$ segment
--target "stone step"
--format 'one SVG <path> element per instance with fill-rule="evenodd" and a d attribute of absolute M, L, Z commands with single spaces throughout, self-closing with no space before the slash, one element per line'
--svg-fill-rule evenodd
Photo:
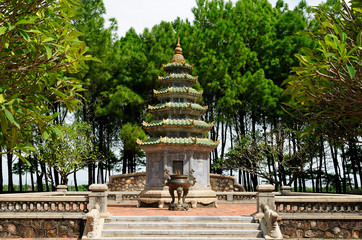
<path fill-rule="evenodd" d="M 148 237 L 144 236 L 140 237 L 138 236 L 136 237 L 103 237 L 98 239 L 101 240 L 208 240 L 212 239 L 223 240 L 262 240 L 265 238 L 259 237 L 255 237 L 257 238 L 251 237 L 243 237 L 237 236 L 233 237 L 229 236 L 228 237 L 220 236 L 212 237 L 208 236 L 204 237 L 190 237 L 188 236 L 187 238 L 183 237 L 160 236 L 158 237 Z"/>
<path fill-rule="evenodd" d="M 239 223 L 231 222 L 233 223 L 227 222 L 203 222 L 199 221 L 187 222 L 161 222 L 157 221 L 137 222 L 115 221 L 113 222 L 105 223 L 102 229 L 168 229 L 172 228 L 185 229 L 207 229 L 211 228 L 213 229 L 217 228 L 228 229 L 241 229 L 258 230 L 260 224 L 256 223 Z"/>
<path fill-rule="evenodd" d="M 215 237 L 235 236 L 242 237 L 262 237 L 262 230 L 240 230 L 232 229 L 234 230 L 222 229 L 215 230 L 209 229 L 144 229 L 106 229 L 102 231 L 102 237 L 136 237 L 145 236 L 149 237 L 150 236 L 155 237 L 168 236 L 183 237 L 187 237 L 191 236 L 196 237 L 210 236 Z"/>
<path fill-rule="evenodd" d="M 112 216 L 111 221 L 104 224 L 101 239 L 107 240 L 116 239 L 141 240 L 139 239 L 150 240 L 198 240 L 212 239 L 225 240 L 259 240 L 264 239 L 258 223 L 253 223 L 253 218 L 249 216 Z"/>
<path fill-rule="evenodd" d="M 246 223 L 252 223 L 253 221 L 253 217 L 249 216 L 112 216 L 110 221 L 119 221 L 126 222 L 124 221 L 132 222 L 157 221 L 178 222 L 191 222 L 200 221 L 205 222 L 203 221 L 212 222 L 225 222 Z"/>

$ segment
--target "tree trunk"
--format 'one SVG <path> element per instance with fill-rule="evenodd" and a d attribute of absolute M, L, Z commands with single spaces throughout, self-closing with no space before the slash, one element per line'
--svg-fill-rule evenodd
<path fill-rule="evenodd" d="M 337 151 L 334 146 L 330 143 L 331 157 L 332 155 L 333 164 L 335 173 L 334 182 L 335 180 L 336 191 L 337 193 L 341 193 L 341 189 L 340 174 L 338 164 Z"/>
<path fill-rule="evenodd" d="M 303 192 L 307 192 L 306 187 L 305 173 L 304 175 L 303 173 L 302 178 Z"/>
<path fill-rule="evenodd" d="M 56 186 L 60 185 L 59 184 L 59 174 L 55 168 L 53 168 L 54 180 L 55 187 Z"/>
<path fill-rule="evenodd" d="M 36 175 L 37 189 L 38 192 L 43 192 L 44 190 L 42 182 L 43 174 L 43 172 L 41 171 L 39 171 L 38 166 L 38 161 L 37 157 L 34 157 L 34 167 Z"/>
<path fill-rule="evenodd" d="M 36 191 L 35 190 L 34 180 L 33 171 L 33 164 L 34 164 L 33 162 L 30 166 L 30 174 L 31 182 L 32 192 Z"/>
<path fill-rule="evenodd" d="M 268 149 L 268 143 L 267 134 L 266 129 L 267 131 L 266 122 L 265 115 L 263 115 L 263 127 L 264 143 L 265 149 Z M 267 157 L 267 162 L 269 174 L 272 172 L 271 165 L 271 159 L 270 154 L 267 154 L 266 159 Z"/>
<path fill-rule="evenodd" d="M 21 192 L 23 191 L 22 176 L 22 162 L 20 158 L 18 161 L 19 177 L 19 191 Z"/>
<path fill-rule="evenodd" d="M 360 170 L 361 160 L 358 160 L 356 145 L 351 142 L 348 143 L 349 148 L 349 152 L 348 150 L 350 157 L 352 170 L 353 174 L 354 182 L 354 187 L 355 189 L 359 189 L 357 174 L 358 169 L 359 171 L 360 178 L 362 175 Z M 360 179 L 361 183 L 362 185 L 362 179 Z"/>
<path fill-rule="evenodd" d="M 76 175 L 77 171 L 74 171 L 73 175 L 74 179 L 74 181 L 75 191 L 78 191 L 77 177 Z"/>
<path fill-rule="evenodd" d="M 12 163 L 13 159 L 13 155 L 14 154 L 10 153 L 5 154 L 7 155 L 8 174 L 8 192 L 14 192 L 13 179 Z"/>
<path fill-rule="evenodd" d="M 44 162 L 42 162 L 40 163 L 41 169 L 41 170 L 45 178 L 45 183 L 46 191 L 49 192 L 50 190 L 48 184 L 48 177 L 46 171 L 46 167 Z"/>
<path fill-rule="evenodd" d="M 4 192 L 3 191 L 3 168 L 2 164 L 3 156 L 4 155 L 0 154 L 0 193 Z M 0 151 L 1 153 L 2 149 L 0 146 Z"/>
<path fill-rule="evenodd" d="M 124 149 L 123 154 L 123 161 L 122 170 L 122 174 L 126 174 L 127 170 L 127 165 L 128 161 L 126 156 L 126 152 Z"/>
<path fill-rule="evenodd" d="M 88 166 L 88 186 L 92 185 L 94 182 L 94 178 L 93 171 L 94 165 L 93 163 L 89 163 Z"/>
<path fill-rule="evenodd" d="M 322 139 L 320 140 L 319 155 L 319 165 L 317 170 L 316 185 L 316 191 L 317 193 L 322 192 L 322 171 L 323 161 L 324 143 Z"/>
<path fill-rule="evenodd" d="M 343 172 L 342 179 L 342 191 L 345 195 L 347 191 L 347 177 L 346 177 L 349 173 L 348 174 L 348 170 L 346 166 L 346 158 L 345 154 L 344 145 L 341 147 L 342 153 L 342 168 Z"/>
<path fill-rule="evenodd" d="M 328 194 L 329 190 L 329 186 L 330 180 L 328 173 L 327 166 L 326 156 L 326 154 L 324 151 L 323 161 L 324 159 L 324 168 L 326 179 L 326 191 Z"/>
<path fill-rule="evenodd" d="M 248 190 L 249 191 L 251 191 L 251 187 L 249 173 L 248 172 L 244 172 L 244 175 L 246 183 Z"/>
<path fill-rule="evenodd" d="M 312 184 L 312 191 L 314 194 L 315 190 L 315 180 L 313 176 L 314 175 L 313 172 L 313 157 L 310 157 L 310 163 L 311 161 L 310 168 L 310 172 L 311 172 L 310 176 Z"/>

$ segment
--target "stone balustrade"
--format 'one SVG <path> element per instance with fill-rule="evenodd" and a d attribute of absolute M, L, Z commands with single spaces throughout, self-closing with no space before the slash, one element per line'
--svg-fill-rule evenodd
<path fill-rule="evenodd" d="M 224 203 L 222 202 L 243 203 L 255 203 L 257 198 L 256 196 L 257 192 L 216 192 L 216 195 L 219 202 Z M 123 192 L 118 192 L 112 191 L 114 192 L 108 192 L 108 200 L 112 202 L 130 202 L 137 201 L 139 197 L 139 191 Z M 280 193 L 276 193 L 274 194 L 278 194 Z"/>
<path fill-rule="evenodd" d="M 261 221 L 264 219 L 263 208 L 267 206 L 277 214 L 279 227 L 284 239 L 297 238 L 322 238 L 345 239 L 361 239 L 362 235 L 362 217 L 361 213 L 362 207 L 362 196 L 350 195 L 314 193 L 299 193 L 291 192 L 289 186 L 283 187 L 281 195 L 273 192 L 275 186 L 269 185 L 258 185 L 257 201 L 258 211 L 254 216 L 256 221 Z"/>
<path fill-rule="evenodd" d="M 98 236 L 105 219 L 109 218 L 110 215 L 107 210 L 107 186 L 103 184 L 95 184 L 90 186 L 90 192 L 67 192 L 64 186 L 59 187 L 57 192 L 43 193 L 9 194 L 2 194 L 0 200 L 0 238 L 81 238 L 82 235 L 90 232 L 89 236 Z"/>
<path fill-rule="evenodd" d="M 256 202 L 256 196 L 257 192 L 216 192 L 216 195 L 219 202 L 221 201 L 232 202 L 241 202 L 245 203 L 249 202 L 254 203 Z"/>
<path fill-rule="evenodd" d="M 0 212 L 88 212 L 88 197 L 80 196 L 72 197 L 64 196 L 52 196 L 30 197 L 22 196 L 24 197 L 2 197 L 0 200 Z"/>
<path fill-rule="evenodd" d="M 279 213 L 327 213 L 331 214 L 336 213 L 360 213 L 362 209 L 362 197 L 351 196 L 350 195 L 346 196 L 317 196 L 292 196 L 294 197 L 287 196 L 283 196 L 275 197 L 275 211 Z"/>

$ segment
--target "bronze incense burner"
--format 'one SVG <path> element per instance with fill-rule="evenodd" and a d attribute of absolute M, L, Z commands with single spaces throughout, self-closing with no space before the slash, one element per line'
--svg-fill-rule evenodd
<path fill-rule="evenodd" d="M 176 174 L 178 173 L 169 176 L 167 169 L 165 172 L 165 178 L 166 182 L 165 183 L 169 188 L 169 192 L 172 198 L 172 202 L 169 206 L 169 210 L 178 211 L 185 211 L 189 209 L 189 205 L 185 202 L 185 197 L 187 196 L 190 186 L 194 186 L 196 182 L 196 181 L 192 174 L 193 170 L 190 171 L 189 175 L 184 175 Z M 175 196 L 174 192 L 176 191 L 177 195 L 178 201 L 176 205 L 175 201 Z M 182 197 L 182 201 L 181 203 L 181 199 Z"/>

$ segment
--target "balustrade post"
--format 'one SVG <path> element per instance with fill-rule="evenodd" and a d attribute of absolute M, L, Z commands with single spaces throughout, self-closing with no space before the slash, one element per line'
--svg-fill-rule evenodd
<path fill-rule="evenodd" d="M 56 191 L 59 192 L 67 192 L 67 186 L 65 185 L 59 185 L 56 187 Z"/>
<path fill-rule="evenodd" d="M 264 215 L 263 209 L 262 206 L 265 205 L 269 206 L 269 210 L 270 209 L 274 211 L 275 205 L 275 198 L 274 200 L 275 194 L 273 192 L 275 188 L 273 185 L 269 184 L 261 184 L 263 185 L 258 185 L 256 188 L 258 192 L 256 193 L 257 201 L 257 212 L 255 216 L 254 217 L 256 220 L 261 219 Z"/>
<path fill-rule="evenodd" d="M 283 186 L 282 185 L 281 190 L 283 196 L 286 195 L 290 195 L 291 193 L 291 186 Z"/>
<path fill-rule="evenodd" d="M 91 211 L 93 209 L 97 209 L 97 204 L 99 207 L 99 212 L 102 216 L 106 217 L 111 215 L 110 214 L 107 210 L 107 192 L 108 188 L 106 184 L 93 184 L 89 187 L 89 191 L 90 189 L 91 193 L 89 193 L 89 211 Z"/>

